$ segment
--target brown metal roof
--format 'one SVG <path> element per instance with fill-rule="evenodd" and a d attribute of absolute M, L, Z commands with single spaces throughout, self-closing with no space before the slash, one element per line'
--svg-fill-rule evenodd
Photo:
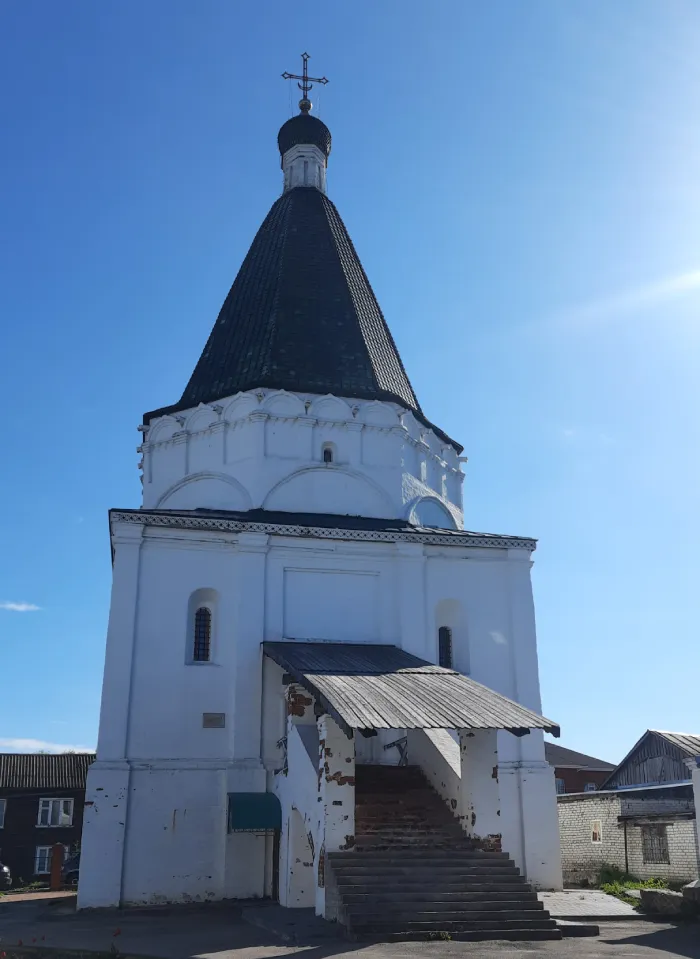
<path fill-rule="evenodd" d="M 463 728 L 504 729 L 521 736 L 534 727 L 559 736 L 559 727 L 551 721 L 458 672 L 440 667 L 414 656 L 392 645 L 292 642 L 263 642 L 263 652 L 315 696 L 323 708 L 336 719 L 346 731 L 353 729 Z"/>
<path fill-rule="evenodd" d="M 575 751 L 550 742 L 545 742 L 545 758 L 550 765 L 560 768 L 570 767 L 583 770 L 602 771 L 611 771 L 616 768 L 614 764 Z"/>
<path fill-rule="evenodd" d="M 29 788 L 84 789 L 88 768 L 95 759 L 95 753 L 40 754 L 0 753 L 0 789 L 25 789 Z"/>

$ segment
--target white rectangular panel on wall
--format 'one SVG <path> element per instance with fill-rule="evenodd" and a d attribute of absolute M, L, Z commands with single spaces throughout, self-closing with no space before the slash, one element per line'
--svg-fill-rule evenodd
<path fill-rule="evenodd" d="M 286 568 L 284 572 L 284 637 L 291 639 L 322 640 L 346 642 L 380 642 L 379 625 L 379 574 L 342 570 L 315 570 Z"/>

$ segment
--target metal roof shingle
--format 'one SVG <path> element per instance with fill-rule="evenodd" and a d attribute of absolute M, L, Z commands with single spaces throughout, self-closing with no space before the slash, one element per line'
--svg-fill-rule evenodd
<path fill-rule="evenodd" d="M 688 758 L 692 758 L 696 756 L 700 755 L 700 734 L 679 733 L 659 730 L 649 730 L 661 737 L 687 754 Z"/>
<path fill-rule="evenodd" d="M 19 789 L 40 788 L 70 789 L 68 788 L 84 789 L 88 768 L 95 759 L 95 753 L 33 754 L 9 753 L 0 753 L 0 789 Z"/>

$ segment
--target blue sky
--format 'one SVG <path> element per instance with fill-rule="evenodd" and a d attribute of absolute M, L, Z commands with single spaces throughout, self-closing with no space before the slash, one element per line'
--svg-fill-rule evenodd
<path fill-rule="evenodd" d="M 322 15 L 285 2 L 250 5 L 223 0 L 96 3 L 92 0 L 23 0 L 0 9 L 0 88 L 2 92 L 0 338 L 3 462 L 0 472 L 0 748 L 22 748 L 23 739 L 65 747 L 95 744 L 110 582 L 107 509 L 139 504 L 136 444 L 141 413 L 178 399 L 252 237 L 281 188 L 276 131 L 290 113 L 290 92 L 279 74 L 299 68 L 299 53 L 308 48 L 312 67 L 331 78 L 315 108 L 334 133 L 328 186 L 355 242 L 427 415 L 464 444 L 469 458 L 465 488 L 467 528 L 538 536 L 534 570 L 544 710 L 563 725 L 562 744 L 618 761 L 647 727 L 698 732 L 699 429 L 700 129 L 698 124 L 700 8 L 691 0 L 477 2 L 396 0 L 325 5 Z"/>

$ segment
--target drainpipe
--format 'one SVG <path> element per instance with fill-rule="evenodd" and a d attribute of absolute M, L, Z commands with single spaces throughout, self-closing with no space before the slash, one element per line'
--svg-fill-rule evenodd
<path fill-rule="evenodd" d="M 628 848 L 627 821 L 625 820 L 623 824 L 624 830 L 624 840 L 625 862 L 625 873 L 629 874 Z"/>

